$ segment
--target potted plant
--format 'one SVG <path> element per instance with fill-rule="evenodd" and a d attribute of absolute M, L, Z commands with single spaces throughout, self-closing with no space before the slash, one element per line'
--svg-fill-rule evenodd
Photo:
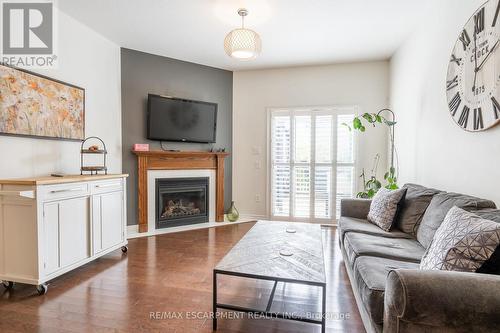
<path fill-rule="evenodd" d="M 397 179 L 397 171 L 394 164 L 396 151 L 395 148 L 394 135 L 396 122 L 394 112 L 389 109 L 383 109 L 375 113 L 364 113 L 353 118 L 352 124 L 343 123 L 351 130 L 355 130 L 364 133 L 366 129 L 366 126 L 370 125 L 374 127 L 378 125 L 384 125 L 389 127 L 391 150 L 390 168 L 384 175 L 384 179 L 386 182 L 385 188 L 393 190 L 398 188 Z M 363 183 L 363 191 L 357 193 L 357 198 L 372 198 L 382 186 L 382 183 L 376 178 L 378 165 L 381 156 L 377 154 L 374 160 L 374 164 L 371 170 L 371 175 L 369 179 L 366 179 L 365 170 L 363 169 L 361 176 Z M 389 120 L 381 114 L 387 112 L 392 116 L 392 120 Z"/>

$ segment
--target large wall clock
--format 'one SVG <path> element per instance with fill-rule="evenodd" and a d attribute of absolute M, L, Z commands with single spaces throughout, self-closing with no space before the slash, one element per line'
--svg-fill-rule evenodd
<path fill-rule="evenodd" d="M 446 90 L 450 113 L 455 122 L 464 130 L 476 132 L 486 130 L 500 123 L 500 48 L 499 44 L 500 30 L 500 0 L 489 0 L 474 13 L 461 32 L 453 50 L 448 67 Z"/>

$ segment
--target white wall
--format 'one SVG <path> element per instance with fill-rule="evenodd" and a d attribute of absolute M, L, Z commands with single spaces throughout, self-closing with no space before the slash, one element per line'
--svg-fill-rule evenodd
<path fill-rule="evenodd" d="M 444 0 L 433 1 L 424 20 L 418 29 L 396 53 L 391 60 L 391 103 L 393 110 L 397 113 L 398 123 L 396 133 L 396 138 L 400 159 L 400 182 L 415 182 L 445 190 L 459 192 L 491 199 L 500 206 L 500 192 L 498 188 L 500 176 L 500 126 L 481 133 L 467 133 L 456 125 L 449 114 L 445 88 L 447 68 L 452 49 L 460 32 L 467 21 L 484 0 Z"/>
<path fill-rule="evenodd" d="M 389 87 L 389 62 L 372 62 L 349 64 L 235 72 L 233 78 L 233 198 L 240 213 L 246 215 L 267 216 L 266 204 L 268 200 L 266 187 L 267 181 L 267 107 L 290 107 L 332 105 L 355 105 L 359 107 L 359 112 L 375 112 L 388 105 Z M 365 134 L 359 136 L 358 158 L 361 166 L 370 169 L 375 155 L 380 152 L 382 158 L 379 168 L 380 175 L 387 166 L 387 130 L 383 128 L 377 129 L 369 128 Z M 260 202 L 256 202 L 256 196 L 260 196 Z"/>
<path fill-rule="evenodd" d="M 32 70 L 41 74 L 85 88 L 86 99 L 85 130 L 86 136 L 99 136 L 104 140 L 109 151 L 108 158 L 108 164 L 109 172 L 116 173 L 121 171 L 121 132 L 120 51 L 118 46 L 72 18 L 59 11 L 58 22 L 58 53 L 59 65 L 57 69 L 45 70 Z M 79 174 L 80 162 L 79 150 L 81 144 L 77 142 L 48 140 L 17 137 L 0 136 L 0 178 L 26 177 L 50 174 L 56 172 Z"/>

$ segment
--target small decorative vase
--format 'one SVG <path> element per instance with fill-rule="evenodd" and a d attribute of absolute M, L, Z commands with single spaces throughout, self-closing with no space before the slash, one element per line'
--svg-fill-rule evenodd
<path fill-rule="evenodd" d="M 230 222 L 234 222 L 238 220 L 239 216 L 239 213 L 235 206 L 234 201 L 233 202 L 232 200 L 231 205 L 227 213 L 227 217 Z"/>

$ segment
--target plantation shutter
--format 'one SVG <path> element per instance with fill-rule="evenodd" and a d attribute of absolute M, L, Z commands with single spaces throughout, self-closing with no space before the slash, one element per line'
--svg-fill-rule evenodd
<path fill-rule="evenodd" d="M 275 218 L 291 220 L 331 220 L 339 217 L 340 199 L 353 197 L 355 178 L 355 149 L 353 132 L 341 124 L 352 122 L 354 115 L 353 108 L 346 110 L 327 109 L 273 110 L 270 119 L 271 157 L 270 169 L 271 181 L 271 215 Z"/>

